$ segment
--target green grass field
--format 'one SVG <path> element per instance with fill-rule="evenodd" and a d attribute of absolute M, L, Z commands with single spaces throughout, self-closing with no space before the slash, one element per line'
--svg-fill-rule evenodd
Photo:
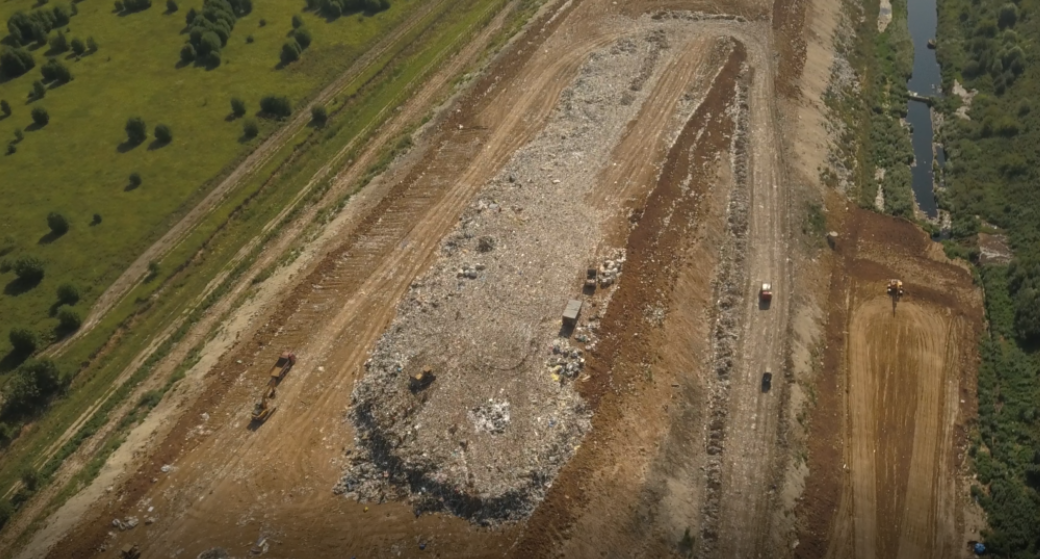
<path fill-rule="evenodd" d="M 239 19 L 223 52 L 221 66 L 211 70 L 178 64 L 187 9 L 202 2 L 181 2 L 180 11 L 167 15 L 164 2 L 158 1 L 147 11 L 125 15 L 115 13 L 110 2 L 88 0 L 79 3 L 66 32 L 68 39 L 94 37 L 100 49 L 77 60 L 68 53 L 60 55 L 74 75 L 73 81 L 47 91 L 45 98 L 28 103 L 28 94 L 46 59 L 47 46 L 32 51 L 37 67 L 23 76 L 0 83 L 0 98 L 11 103 L 13 115 L 0 120 L 0 138 L 5 146 L 18 129 L 26 130 L 15 154 L 0 156 L 0 223 L 4 223 L 0 246 L 6 260 L 26 253 L 43 258 L 47 263 L 44 281 L 26 292 L 15 288 L 13 271 L 0 274 L 0 316 L 4 317 L 0 341 L 0 358 L 10 352 L 7 329 L 23 325 L 50 336 L 58 322 L 51 314 L 57 286 L 67 281 L 79 286 L 84 298 L 76 305 L 81 315 L 130 261 L 171 225 L 176 216 L 210 187 L 225 168 L 249 152 L 259 140 L 242 142 L 242 121 L 228 121 L 232 96 L 246 100 L 249 117 L 258 110 L 260 96 L 271 93 L 288 96 L 297 106 L 342 72 L 389 29 L 401 20 L 419 0 L 395 0 L 391 9 L 373 16 L 352 15 L 329 22 L 314 14 L 302 15 L 315 40 L 299 62 L 277 70 L 279 50 L 291 28 L 291 15 L 302 12 L 305 3 L 256 0 L 251 14 Z M 153 138 L 126 150 L 124 126 L 129 116 L 142 116 L 150 132 L 161 122 L 173 128 L 174 141 L 162 147 L 152 145 Z M 68 233 L 48 243 L 46 217 L 51 210 L 64 214 L 72 224 Z M 31 11 L 34 0 L 9 0 L 0 4 L 0 16 L 5 20 L 17 10 Z M 33 130 L 30 112 L 35 105 L 45 107 L 52 118 L 45 127 Z M 139 188 L 127 190 L 130 173 L 139 172 L 144 182 Z M 89 225 L 95 212 L 103 216 L 101 225 Z M 262 130 L 270 131 L 278 124 L 261 121 Z"/>

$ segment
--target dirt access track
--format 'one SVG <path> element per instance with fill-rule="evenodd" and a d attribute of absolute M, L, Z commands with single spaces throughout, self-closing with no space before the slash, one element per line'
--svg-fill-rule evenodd
<path fill-rule="evenodd" d="M 964 468 L 966 424 L 976 417 L 976 384 L 977 342 L 982 326 L 982 299 L 969 270 L 946 259 L 938 245 L 910 223 L 854 209 L 844 217 L 851 238 L 841 240 L 835 254 L 837 270 L 831 284 L 827 351 L 810 448 L 811 459 L 806 501 L 810 529 L 802 537 L 802 557 L 864 558 L 881 557 L 916 558 L 969 557 L 966 540 L 978 538 L 971 514 Z M 892 278 L 903 279 L 906 293 L 898 300 L 886 294 L 886 281 Z"/>
<path fill-rule="evenodd" d="M 208 353 L 176 392 L 130 438 L 145 441 L 75 527 L 51 549 L 29 546 L 23 556 L 107 557 L 125 543 L 138 543 L 145 557 L 193 557 L 214 546 L 245 557 L 253 546 L 270 557 L 408 556 L 479 557 L 595 556 L 610 551 L 639 556 L 774 556 L 774 487 L 786 460 L 777 443 L 787 388 L 781 377 L 791 291 L 790 201 L 782 161 L 770 3 L 718 5 L 696 2 L 569 0 L 551 5 L 422 137 L 412 154 L 350 202 L 321 238 L 328 240 L 288 278 L 280 271 L 264 284 L 283 282 L 286 288 L 264 295 L 225 322 Z M 453 239 L 477 242 L 465 234 L 477 200 L 488 193 L 529 204 L 486 204 L 482 224 L 508 240 L 488 252 L 485 274 L 457 292 L 480 293 L 480 281 L 505 282 L 504 270 L 529 280 L 500 303 L 505 308 L 542 307 L 521 343 L 501 337 L 512 325 L 482 328 L 470 347 L 543 351 L 555 338 L 563 302 L 578 295 L 587 264 L 622 248 L 627 256 L 620 280 L 590 296 L 578 329 L 598 341 L 586 347 L 585 373 L 551 388 L 580 394 L 591 414 L 591 430 L 547 455 L 557 465 L 529 500 L 538 506 L 528 518 L 482 527 L 446 513 L 416 515 L 403 501 L 357 502 L 331 494 L 351 456 L 364 446 L 347 417 L 353 390 L 378 340 L 394 335 L 417 286 L 444 271 Z M 522 372 L 546 386 L 487 385 L 486 379 L 441 374 L 430 394 L 459 393 L 461 413 L 492 390 L 513 390 L 514 428 L 540 429 L 523 407 L 550 389 L 550 375 L 525 353 Z M 277 412 L 262 426 L 250 425 L 249 414 L 276 356 L 288 347 L 299 359 L 277 391 Z M 472 465 L 494 481 L 510 477 L 494 455 L 508 439 L 474 432 L 472 446 L 487 449 L 491 461 Z M 765 279 L 778 287 L 770 309 L 757 306 L 757 287 Z M 761 390 L 761 374 L 770 369 L 778 374 L 771 393 Z M 530 236 L 540 247 L 520 255 L 508 252 Z M 539 288 L 572 278 L 548 300 Z M 137 519 L 134 529 L 119 530 L 112 519 Z M 450 424 L 422 426 L 456 435 Z"/>

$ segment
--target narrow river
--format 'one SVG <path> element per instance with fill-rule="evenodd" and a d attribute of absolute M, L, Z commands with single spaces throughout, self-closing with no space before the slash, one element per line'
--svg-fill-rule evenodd
<path fill-rule="evenodd" d="M 914 49 L 913 71 L 907 85 L 909 90 L 917 95 L 928 96 L 937 96 L 941 94 L 941 76 L 934 50 L 928 47 L 928 42 L 936 36 L 937 16 L 936 0 L 908 0 L 908 23 Z M 933 131 L 930 108 L 927 103 L 911 99 L 908 106 L 907 121 L 912 125 L 912 145 L 915 158 L 915 165 L 912 169 L 912 188 L 919 208 L 930 217 L 936 217 L 937 209 L 933 189 Z"/>

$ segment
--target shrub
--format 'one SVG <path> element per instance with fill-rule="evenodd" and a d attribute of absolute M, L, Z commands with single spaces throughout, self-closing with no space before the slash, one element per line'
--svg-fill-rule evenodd
<path fill-rule="evenodd" d="M 51 59 L 41 67 L 41 71 L 44 81 L 49 82 L 66 83 L 72 79 L 71 73 L 66 65 L 57 59 Z"/>
<path fill-rule="evenodd" d="M 266 19 L 261 18 L 258 22 L 259 27 L 263 27 L 267 25 Z"/>
<path fill-rule="evenodd" d="M 123 13 L 124 7 L 123 2 L 120 0 L 115 0 L 114 3 L 114 10 L 119 13 Z"/>
<path fill-rule="evenodd" d="M 102 218 L 101 214 L 97 213 L 95 213 L 92 218 L 91 225 L 97 225 L 102 223 Z"/>
<path fill-rule="evenodd" d="M 299 45 L 301 49 L 305 49 L 311 44 L 312 40 L 311 34 L 304 26 L 295 30 L 293 35 L 295 40 Z"/>
<path fill-rule="evenodd" d="M 26 415 L 37 411 L 51 397 L 58 393 L 64 387 L 65 382 L 54 362 L 49 359 L 30 359 L 20 366 L 4 388 L 5 399 L 2 412 L 6 417 Z"/>
<path fill-rule="evenodd" d="M 204 57 L 212 53 L 218 53 L 223 45 L 222 39 L 220 35 L 213 31 L 203 31 L 196 45 L 196 51 L 199 57 Z"/>
<path fill-rule="evenodd" d="M 152 5 L 152 0 L 123 0 L 123 4 L 125 11 L 130 12 L 135 12 L 142 11 L 151 7 Z"/>
<path fill-rule="evenodd" d="M 261 111 L 267 114 L 278 117 L 287 117 L 291 115 L 291 105 L 287 97 L 281 96 L 268 95 L 262 98 L 260 102 Z"/>
<path fill-rule="evenodd" d="M 9 499 L 0 499 L 0 529 L 8 522 L 15 512 L 15 508 Z M 5 438 L 12 438 L 10 434 L 5 432 Z"/>
<path fill-rule="evenodd" d="M 44 98 L 46 94 L 46 88 L 42 81 L 36 80 L 33 84 L 33 88 L 30 94 L 30 98 L 38 100 Z"/>
<path fill-rule="evenodd" d="M 58 311 L 59 328 L 64 331 L 68 332 L 73 331 L 79 328 L 81 324 L 81 319 L 78 313 L 71 308 L 63 307 Z"/>
<path fill-rule="evenodd" d="M 10 104 L 5 100 L 0 100 L 0 112 L 2 112 L 5 117 L 12 115 L 12 110 Z"/>
<path fill-rule="evenodd" d="M 47 110 L 42 107 L 34 107 L 31 113 L 32 118 L 35 124 L 41 127 L 49 123 L 49 114 Z"/>
<path fill-rule="evenodd" d="M 37 335 L 31 329 L 15 327 L 11 329 L 9 333 L 9 340 L 16 353 L 23 355 L 30 355 L 37 349 L 39 342 Z"/>
<path fill-rule="evenodd" d="M 14 132 L 15 140 L 15 142 L 21 142 L 24 138 L 24 134 L 23 132 L 20 128 L 16 128 Z"/>
<path fill-rule="evenodd" d="M 86 43 L 88 52 L 93 53 L 97 52 L 98 46 L 96 42 L 92 36 L 87 38 Z"/>
<path fill-rule="evenodd" d="M 386 10 L 390 8 L 390 1 L 388 0 L 379 0 L 380 8 L 381 11 Z"/>
<path fill-rule="evenodd" d="M 248 35 L 246 38 L 246 43 L 248 44 L 252 44 L 254 41 L 255 40 L 253 35 Z"/>
<path fill-rule="evenodd" d="M 186 25 L 191 26 L 197 18 L 198 14 L 195 8 L 190 8 L 186 14 L 185 19 Z"/>
<path fill-rule="evenodd" d="M 167 12 L 172 13 L 178 11 L 179 7 L 175 0 L 167 0 L 166 4 L 167 8 Z"/>
<path fill-rule="evenodd" d="M 62 31 L 59 30 L 49 41 L 49 45 L 52 51 L 58 53 L 62 53 L 68 50 L 69 47 L 67 39 Z"/>
<path fill-rule="evenodd" d="M 301 51 L 299 43 L 294 39 L 290 39 L 284 43 L 281 51 L 280 58 L 282 64 L 287 65 L 295 61 L 299 60 Z"/>
<path fill-rule="evenodd" d="M 12 78 L 20 76 L 31 70 L 35 66 L 35 62 L 31 54 L 23 49 L 19 48 L 8 48 L 6 46 L 0 54 L 0 70 L 7 76 Z"/>
<path fill-rule="evenodd" d="M 129 183 L 134 189 L 142 184 L 142 180 L 141 176 L 138 172 L 134 172 L 129 175 Z"/>
<path fill-rule="evenodd" d="M 190 63 L 195 60 L 196 56 L 196 52 L 193 46 L 189 43 L 183 46 L 180 52 L 180 56 L 181 60 L 185 63 Z"/>
<path fill-rule="evenodd" d="M 80 294 L 78 289 L 73 285 L 69 283 L 62 283 L 57 290 L 57 296 L 60 304 L 70 305 L 74 305 L 80 300 Z"/>
<path fill-rule="evenodd" d="M 312 122 L 319 126 L 323 126 L 327 121 L 327 112 L 325 106 L 316 105 L 311 108 Z"/>
<path fill-rule="evenodd" d="M 20 478 L 24 486 L 30 491 L 35 492 L 39 487 L 41 477 L 38 471 L 31 467 L 25 467 L 20 474 Z"/>
<path fill-rule="evenodd" d="M 73 38 L 70 44 L 72 50 L 75 55 L 80 56 L 86 53 L 87 48 L 85 44 L 82 40 L 78 38 Z"/>
<path fill-rule="evenodd" d="M 147 130 L 145 122 L 141 117 L 130 117 L 126 123 L 125 128 L 129 143 L 134 144 L 138 144 L 144 141 L 147 137 Z"/>
<path fill-rule="evenodd" d="M 294 14 L 291 21 L 293 29 L 297 29 L 303 26 L 304 23 L 301 16 L 298 14 Z"/>
<path fill-rule="evenodd" d="M 168 125 L 160 124 L 155 127 L 154 134 L 155 138 L 162 143 L 169 143 L 172 139 L 172 131 Z"/>
<path fill-rule="evenodd" d="M 69 226 L 68 220 L 61 214 L 57 212 L 50 212 L 47 217 L 47 222 L 48 226 L 55 235 L 62 235 L 68 232 Z"/>
<path fill-rule="evenodd" d="M 12 268 L 16 275 L 21 281 L 29 283 L 36 283 L 43 279 L 44 275 L 44 265 L 42 260 L 36 257 L 28 255 L 22 255 L 13 262 Z"/>
<path fill-rule="evenodd" d="M 246 112 L 246 107 L 245 102 L 241 99 L 236 97 L 231 99 L 230 103 L 231 103 L 232 114 L 236 117 L 242 117 Z"/>
<path fill-rule="evenodd" d="M 1018 8 L 1014 3 L 1007 3 L 1000 8 L 998 14 L 998 25 L 1002 28 L 1013 27 L 1016 23 L 1019 15 Z"/>
<path fill-rule="evenodd" d="M 251 119 L 247 119 L 243 124 L 243 133 L 246 138 L 252 138 L 257 136 L 259 132 L 258 126 L 255 120 Z"/>

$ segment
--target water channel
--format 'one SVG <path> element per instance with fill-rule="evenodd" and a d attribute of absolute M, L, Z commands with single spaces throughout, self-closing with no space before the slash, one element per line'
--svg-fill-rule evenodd
<path fill-rule="evenodd" d="M 914 55 L 912 75 L 907 84 L 908 89 L 915 94 L 922 96 L 941 96 L 941 76 L 934 49 L 928 47 L 928 42 L 936 37 L 937 15 L 936 0 L 907 0 L 908 16 L 908 25 L 914 49 Z M 912 127 L 912 146 L 916 163 L 912 170 L 912 187 L 919 209 L 934 219 L 938 213 L 933 188 L 933 131 L 930 106 L 922 101 L 911 99 L 908 106 L 907 120 Z"/>

